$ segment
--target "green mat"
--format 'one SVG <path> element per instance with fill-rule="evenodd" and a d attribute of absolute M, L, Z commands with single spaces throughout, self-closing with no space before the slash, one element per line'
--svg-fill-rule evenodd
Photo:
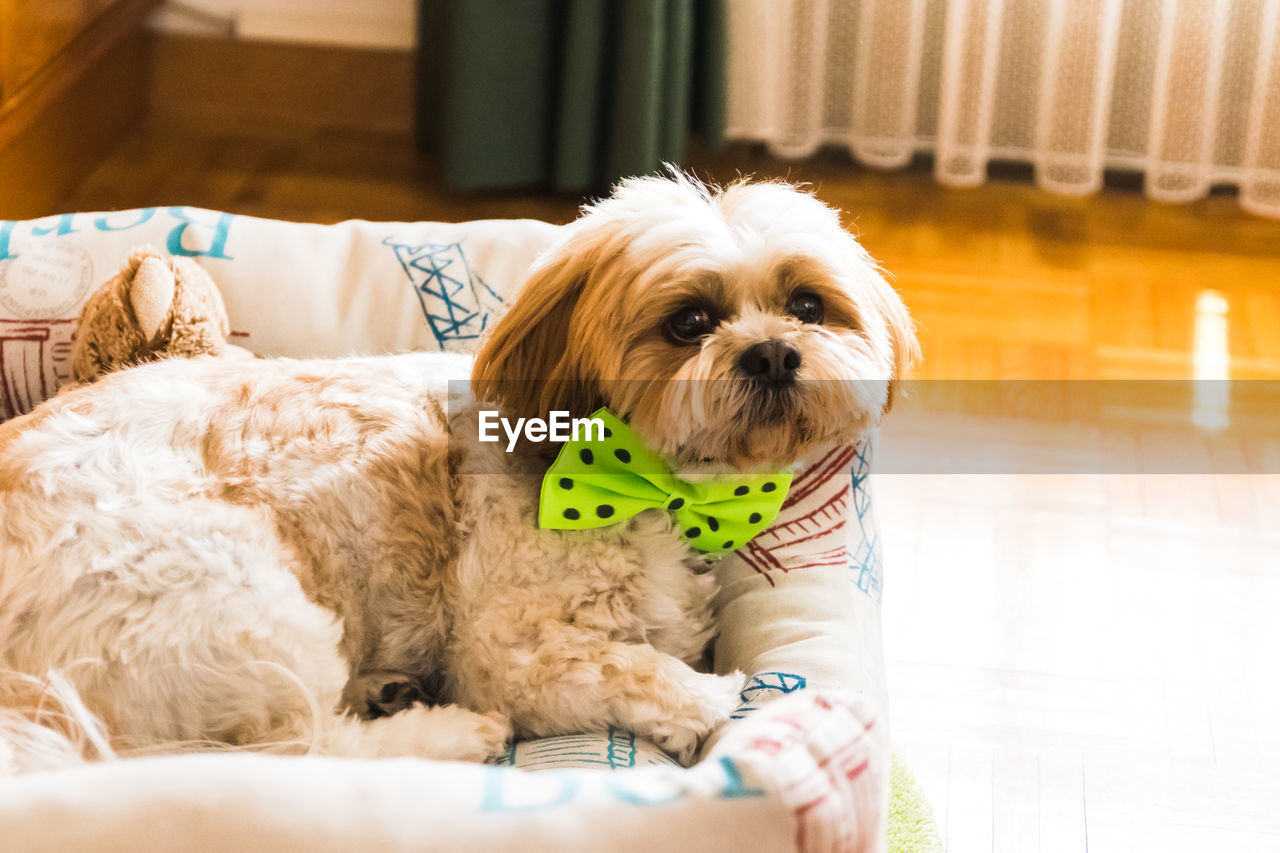
<path fill-rule="evenodd" d="M 921 787 L 901 757 L 895 752 L 892 757 L 890 780 L 891 784 L 887 833 L 889 853 L 942 853 L 943 848 L 937 832 L 932 809 Z"/>

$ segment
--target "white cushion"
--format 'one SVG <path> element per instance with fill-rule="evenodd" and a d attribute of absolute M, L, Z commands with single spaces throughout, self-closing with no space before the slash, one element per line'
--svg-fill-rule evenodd
<path fill-rule="evenodd" d="M 594 770 L 526 770 L 406 759 L 364 760 L 219 754 L 136 759 L 0 780 L 0 848 L 28 853 L 206 853 L 223 850 L 238 853 L 362 853 L 519 851 L 523 853 L 647 853 L 881 851 L 884 840 L 881 792 L 887 784 L 887 763 L 867 735 L 872 716 L 864 699 L 806 690 L 780 700 L 730 731 L 708 759 L 690 769 L 651 766 L 611 773 Z"/>

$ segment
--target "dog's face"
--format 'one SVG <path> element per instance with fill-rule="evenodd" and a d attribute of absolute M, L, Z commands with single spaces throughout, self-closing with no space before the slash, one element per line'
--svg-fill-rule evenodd
<path fill-rule="evenodd" d="M 779 470 L 802 459 L 816 447 L 854 441 L 877 423 L 892 401 L 892 385 L 904 376 L 919 353 L 911 323 L 901 302 L 862 247 L 840 225 L 838 214 L 811 196 L 783 183 L 738 183 L 718 190 L 680 177 L 627 179 L 568 228 L 568 237 L 546 255 L 479 352 L 473 378 L 477 395 L 501 404 L 512 414 L 531 418 L 559 408 L 581 417 L 603 404 L 631 423 L 641 438 L 681 472 Z"/>

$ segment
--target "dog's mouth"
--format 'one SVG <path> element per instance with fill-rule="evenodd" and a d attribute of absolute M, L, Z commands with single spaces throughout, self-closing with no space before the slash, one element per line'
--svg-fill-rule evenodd
<path fill-rule="evenodd" d="M 778 388 L 754 388 L 736 397 L 720 416 L 688 434 L 672 460 L 674 468 L 692 473 L 761 473 L 789 469 L 834 444 L 848 444 L 861 439 L 878 420 L 877 395 L 857 392 L 869 390 L 858 382 L 831 384 L 804 382 Z"/>
<path fill-rule="evenodd" d="M 754 426 L 774 427 L 800 417 L 802 402 L 801 394 L 797 386 L 791 385 L 783 387 L 756 386 L 741 413 L 742 422 L 748 429 Z"/>
<path fill-rule="evenodd" d="M 781 470 L 797 462 L 815 436 L 811 420 L 806 413 L 803 393 L 798 386 L 776 387 L 748 386 L 737 397 L 737 404 L 715 422 L 695 431 L 676 453 L 675 468 L 693 473 L 751 473 Z"/>

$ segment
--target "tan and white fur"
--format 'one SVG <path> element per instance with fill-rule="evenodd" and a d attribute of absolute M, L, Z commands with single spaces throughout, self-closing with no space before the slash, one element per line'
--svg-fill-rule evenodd
<path fill-rule="evenodd" d="M 171 359 L 114 373 L 63 395 L 0 431 L 0 773 L 56 763 L 67 752 L 87 755 L 225 745 L 368 756 L 401 755 L 478 760 L 499 752 L 511 735 L 534 736 L 622 727 L 652 739 L 685 762 L 736 706 L 743 676 L 696 671 L 712 635 L 714 580 L 663 512 L 649 511 L 622 525 L 575 533 L 537 529 L 537 488 L 550 456 L 542 447 L 515 453 L 477 441 L 476 405 L 450 397 L 445 381 L 464 367 L 449 355 L 410 355 L 332 360 Z M 539 264 L 475 358 L 472 390 L 512 417 L 566 410 L 579 417 L 606 403 L 684 475 L 797 468 L 832 444 L 855 441 L 878 422 L 917 351 L 911 324 L 899 299 L 831 209 L 787 184 L 742 182 L 718 190 L 679 176 L 625 180 L 608 199 L 589 206 Z"/>

